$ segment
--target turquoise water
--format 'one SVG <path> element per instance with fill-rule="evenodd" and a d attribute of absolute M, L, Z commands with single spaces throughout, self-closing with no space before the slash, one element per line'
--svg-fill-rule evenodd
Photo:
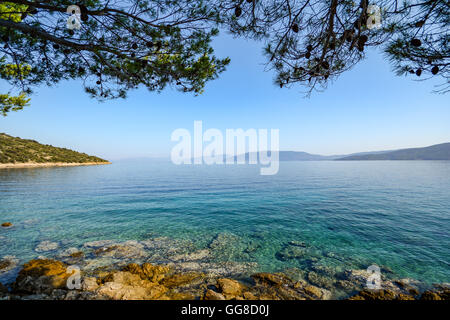
<path fill-rule="evenodd" d="M 364 268 L 373 263 L 391 269 L 395 277 L 409 277 L 427 282 L 450 282 L 450 161 L 310 162 L 282 162 L 277 176 L 260 176 L 258 166 L 177 166 L 161 161 L 123 161 L 105 166 L 0 170 L 0 222 L 12 222 L 15 227 L 0 230 L 0 257 L 13 254 L 22 262 L 41 255 L 34 250 L 42 240 L 56 241 L 61 248 L 81 247 L 84 242 L 103 239 L 126 240 L 142 240 L 152 237 L 166 237 L 191 240 L 197 249 L 206 248 L 218 234 L 232 235 L 233 239 L 226 254 L 215 256 L 219 260 L 253 262 L 263 271 L 280 271 L 293 267 L 308 270 L 312 262 L 342 268 Z M 279 258 L 288 241 L 303 241 L 309 248 L 307 256 L 300 258 Z"/>

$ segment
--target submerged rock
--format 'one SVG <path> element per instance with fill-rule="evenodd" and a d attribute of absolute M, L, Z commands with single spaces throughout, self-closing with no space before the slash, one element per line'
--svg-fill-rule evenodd
<path fill-rule="evenodd" d="M 11 227 L 14 225 L 10 222 L 4 222 L 6 223 L 2 223 L 1 226 L 6 228 Z"/>
<path fill-rule="evenodd" d="M 43 252 L 56 250 L 59 246 L 59 244 L 55 242 L 47 241 L 41 241 L 43 242 L 39 243 L 35 249 L 36 252 Z"/>
<path fill-rule="evenodd" d="M 141 279 L 148 280 L 152 282 L 160 282 L 170 270 L 168 266 L 155 266 L 149 263 L 145 263 L 141 266 L 135 263 L 132 263 L 123 268 L 123 271 L 127 271 L 140 276 Z"/>
<path fill-rule="evenodd" d="M 4 256 L 0 261 L 0 274 L 3 273 L 7 272 L 15 268 L 17 265 L 19 261 L 15 256 Z"/>
<path fill-rule="evenodd" d="M 140 259 L 148 256 L 147 252 L 141 244 L 136 242 L 134 243 L 130 243 L 114 244 L 96 249 L 94 252 L 96 255 L 104 257 L 110 257 L 118 259 Z"/>
<path fill-rule="evenodd" d="M 278 260 L 285 261 L 293 259 L 300 259 L 305 258 L 307 254 L 307 250 L 306 248 L 301 246 L 296 246 L 288 245 L 284 247 L 279 251 L 275 255 Z"/>

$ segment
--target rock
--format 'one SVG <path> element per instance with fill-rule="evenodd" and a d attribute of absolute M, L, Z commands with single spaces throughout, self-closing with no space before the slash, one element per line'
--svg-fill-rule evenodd
<path fill-rule="evenodd" d="M 192 286 L 197 285 L 202 282 L 205 277 L 204 273 L 190 272 L 189 273 L 177 274 L 172 275 L 167 277 L 167 276 L 162 280 L 161 284 L 167 287 L 167 288 L 171 288 L 187 286 Z"/>
<path fill-rule="evenodd" d="M 7 272 L 13 269 L 17 266 L 19 260 L 14 256 L 4 256 L 0 261 L 0 274 L 3 273 Z"/>
<path fill-rule="evenodd" d="M 286 246 L 275 254 L 275 255 L 278 260 L 285 261 L 293 259 L 300 259 L 305 257 L 307 252 L 307 249 L 303 247 L 299 246 L 293 246 L 287 245 L 289 246 Z"/>
<path fill-rule="evenodd" d="M 425 291 L 422 295 L 421 294 L 420 300 L 450 300 L 450 288 L 446 285 L 441 286 L 437 285 L 434 289 Z"/>
<path fill-rule="evenodd" d="M 256 283 L 256 284 L 261 285 L 277 286 L 281 286 L 287 284 L 292 284 L 292 280 L 285 275 L 284 274 L 268 273 L 258 273 L 251 276 Z"/>
<path fill-rule="evenodd" d="M 93 252 L 96 254 L 103 257 L 110 257 L 118 259 L 141 259 L 148 256 L 148 253 L 144 249 L 142 245 L 136 242 L 136 244 L 132 243 L 116 244 L 109 246 L 99 248 Z"/>
<path fill-rule="evenodd" d="M 370 290 L 366 289 L 359 292 L 359 293 L 354 296 L 350 297 L 349 300 L 414 300 L 413 296 L 403 294 L 394 292 L 394 291 L 384 289 L 376 290 Z"/>
<path fill-rule="evenodd" d="M 323 300 L 327 300 L 331 298 L 331 292 L 325 289 L 310 285 L 304 287 L 304 291 L 309 295 L 313 296 L 313 298 L 321 299 Z"/>
<path fill-rule="evenodd" d="M 244 299 L 249 300 L 258 300 L 257 296 L 250 292 L 244 292 L 243 295 Z"/>
<path fill-rule="evenodd" d="M 206 258 L 211 254 L 209 249 L 205 249 L 197 251 L 189 254 L 184 254 L 176 255 L 171 258 L 171 260 L 176 261 L 184 261 L 182 262 L 191 261 L 202 260 Z"/>
<path fill-rule="evenodd" d="M 84 277 L 82 280 L 81 284 L 82 286 L 82 290 L 87 291 L 95 291 L 97 288 L 98 290 L 99 285 L 96 278 L 94 277 Z"/>
<path fill-rule="evenodd" d="M 224 278 L 217 280 L 217 285 L 220 291 L 226 296 L 239 296 L 242 292 L 244 288 L 242 284 L 235 280 Z"/>
<path fill-rule="evenodd" d="M 289 241 L 288 244 L 292 246 L 304 247 L 308 246 L 304 243 L 305 242 L 299 241 L 292 240 L 294 241 Z"/>
<path fill-rule="evenodd" d="M 84 256 L 84 252 L 80 251 L 76 251 L 78 252 L 75 252 L 71 254 L 70 255 L 71 258 L 80 258 Z"/>
<path fill-rule="evenodd" d="M 195 300 L 199 298 L 199 297 L 189 292 L 169 292 L 160 298 L 160 300 Z"/>
<path fill-rule="evenodd" d="M 59 244 L 55 242 L 47 241 L 42 241 L 42 242 L 38 244 L 38 245 L 35 249 L 36 252 L 43 252 L 56 250 L 59 246 Z"/>
<path fill-rule="evenodd" d="M 167 290 L 167 288 L 163 286 L 147 280 L 142 280 L 139 275 L 128 272 L 119 271 L 111 274 L 107 279 L 105 283 L 96 290 L 96 294 L 102 296 L 115 300 L 152 300 L 160 298 Z"/>
<path fill-rule="evenodd" d="M 326 288 L 330 289 L 334 287 L 334 284 L 335 282 L 333 278 L 331 278 L 320 275 L 317 273 L 313 271 L 312 271 L 308 273 L 308 281 L 317 286 Z"/>
<path fill-rule="evenodd" d="M 83 247 L 87 248 L 91 248 L 94 249 L 102 247 L 113 244 L 114 242 L 111 240 L 99 240 L 97 241 L 93 241 L 85 243 L 84 243 Z"/>
<path fill-rule="evenodd" d="M 14 225 L 10 222 L 4 222 L 6 223 L 2 223 L 1 226 L 7 228 L 7 227 L 11 227 Z"/>
<path fill-rule="evenodd" d="M 205 292 L 204 300 L 225 300 L 225 297 L 220 293 L 218 293 L 209 289 Z"/>
<path fill-rule="evenodd" d="M 15 292 L 36 293 L 46 293 L 50 292 L 54 289 L 59 289 L 66 288 L 67 280 L 70 275 L 67 272 L 67 267 L 63 262 L 47 259 L 44 260 L 36 259 L 30 261 L 24 265 L 22 269 L 19 273 L 13 286 Z"/>
<path fill-rule="evenodd" d="M 133 263 L 124 267 L 122 271 L 127 271 L 140 276 L 141 279 L 148 280 L 152 282 L 160 282 L 170 270 L 168 266 L 155 266 L 149 263 L 144 263 L 141 267 L 137 264 Z"/>
<path fill-rule="evenodd" d="M 336 281 L 336 287 L 342 289 L 346 291 L 352 291 L 356 289 L 355 284 L 351 282 L 346 280 L 340 280 Z"/>

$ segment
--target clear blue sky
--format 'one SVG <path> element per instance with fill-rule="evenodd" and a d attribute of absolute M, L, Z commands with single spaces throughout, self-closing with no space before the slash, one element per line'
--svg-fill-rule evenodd
<path fill-rule="evenodd" d="M 223 33 L 214 43 L 217 57 L 231 57 L 231 64 L 218 80 L 208 83 L 204 94 L 198 97 L 169 89 L 160 94 L 148 92 L 145 88 L 130 93 L 128 99 L 100 103 L 87 97 L 78 81 L 66 82 L 52 88 L 40 87 L 32 97 L 32 106 L 23 111 L 12 113 L 5 118 L 0 117 L 0 131 L 15 136 L 34 139 L 42 143 L 66 147 L 111 159 L 153 156 L 168 156 L 174 143 L 170 141 L 171 132 L 178 128 L 193 129 L 193 120 L 202 120 L 204 129 L 217 128 L 224 130 L 228 128 L 276 128 L 280 130 L 280 150 L 294 150 L 327 155 L 431 145 L 450 141 L 450 95 L 431 94 L 437 81 L 418 82 L 395 76 L 381 54 L 372 51 L 365 61 L 341 77 L 324 92 L 314 94 L 309 98 L 304 98 L 300 87 L 281 89 L 273 84 L 273 73 L 263 71 L 262 44 L 233 38 Z M 0 92 L 6 92 L 8 88 L 7 82 L 0 82 Z"/>

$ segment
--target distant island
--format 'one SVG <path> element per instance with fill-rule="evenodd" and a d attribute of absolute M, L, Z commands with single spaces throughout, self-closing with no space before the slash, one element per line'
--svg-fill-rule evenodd
<path fill-rule="evenodd" d="M 353 160 L 450 160 L 450 143 L 444 143 L 422 148 L 415 148 L 403 149 L 378 153 L 371 153 L 360 155 L 352 155 L 337 159 L 336 160 L 348 161 Z"/>
<path fill-rule="evenodd" d="M 366 160 L 450 160 L 450 143 L 444 143 L 422 148 L 414 148 L 394 150 L 374 151 L 355 153 L 345 155 L 329 155 L 327 156 L 309 153 L 301 151 L 279 151 L 279 161 L 332 161 L 344 161 L 357 160 L 361 161 Z M 245 153 L 245 161 L 248 162 L 249 160 L 250 153 Z M 259 153 L 254 156 L 259 160 Z M 234 156 L 234 161 L 236 161 L 238 157 Z"/>
<path fill-rule="evenodd" d="M 41 144 L 34 140 L 22 139 L 17 137 L 13 137 L 4 133 L 0 133 L 0 168 L 15 168 L 38 167 L 63 166 L 71 166 L 94 165 L 109 164 L 110 162 L 95 156 L 91 156 L 84 153 L 80 153 L 66 148 L 62 148 Z"/>

